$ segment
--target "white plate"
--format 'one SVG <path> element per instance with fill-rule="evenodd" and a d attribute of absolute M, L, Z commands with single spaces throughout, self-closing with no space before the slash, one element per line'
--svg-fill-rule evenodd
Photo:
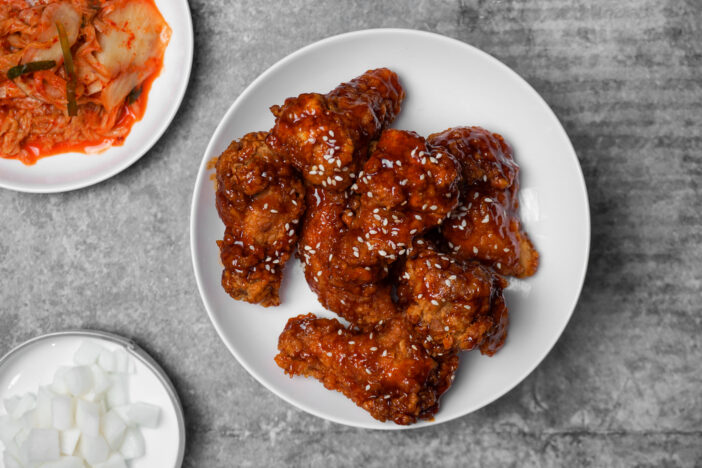
<path fill-rule="evenodd" d="M 131 462 L 130 468 L 170 467 L 179 468 L 183 460 L 185 445 L 185 432 L 183 412 L 178 396 L 171 382 L 157 363 L 144 351 L 129 340 L 109 333 L 85 330 L 76 330 L 45 335 L 33 339 L 17 347 L 0 360 L 0 399 L 31 392 L 36 393 L 40 385 L 47 385 L 52 382 L 55 370 L 62 365 L 73 365 L 73 356 L 83 342 L 92 341 L 111 351 L 121 348 L 125 349 L 134 359 L 136 372 L 129 376 L 130 401 L 151 403 L 162 409 L 158 428 L 141 428 L 146 444 L 146 452 L 145 456 Z M 0 468 L 4 467 L 0 456 Z M 0 414 L 6 414 L 3 407 Z"/>
<path fill-rule="evenodd" d="M 191 245 L 195 274 L 203 301 L 218 334 L 241 364 L 261 383 L 282 398 L 308 412 L 339 423 L 368 428 L 397 429 L 401 426 L 378 422 L 339 393 L 328 391 L 315 379 L 287 378 L 274 362 L 278 337 L 289 317 L 312 311 L 327 316 L 306 284 L 298 261 L 289 263 L 281 292 L 282 306 L 268 309 L 232 300 L 220 287 L 221 267 L 216 240 L 222 238 L 224 228 L 216 213 L 214 189 L 206 163 L 221 153 L 231 141 L 250 131 L 269 129 L 274 123 L 268 107 L 304 91 L 327 91 L 369 69 L 385 66 L 397 72 L 408 96 L 394 128 L 414 130 L 424 135 L 458 125 L 480 125 L 503 135 L 513 146 L 521 169 L 522 219 L 543 260 L 537 275 L 525 281 L 515 282 L 506 295 L 512 319 L 505 347 L 492 358 L 481 356 L 478 352 L 464 353 L 454 386 L 448 391 L 434 420 L 413 426 L 417 427 L 444 422 L 476 410 L 500 397 L 524 379 L 544 358 L 560 336 L 574 310 L 586 273 L 590 236 L 589 209 L 585 184 L 577 158 L 567 135 L 548 105 L 523 79 L 499 61 L 472 46 L 439 35 L 411 30 L 368 30 L 332 37 L 306 47 L 283 59 L 257 78 L 232 105 L 214 134 L 204 156 L 194 190 L 191 219 Z"/>
<path fill-rule="evenodd" d="M 158 140 L 169 126 L 183 99 L 188 83 L 192 64 L 194 43 L 192 21 L 187 0 L 155 0 L 156 5 L 172 30 L 172 36 L 165 53 L 163 69 L 152 85 L 148 98 L 148 105 L 143 119 L 135 124 L 122 146 L 116 146 L 97 154 L 68 153 L 42 158 L 34 165 L 28 166 L 17 160 L 0 158 L 0 187 L 26 192 L 39 193 L 56 193 L 82 188 L 105 180 L 121 172 L 142 157 Z"/>

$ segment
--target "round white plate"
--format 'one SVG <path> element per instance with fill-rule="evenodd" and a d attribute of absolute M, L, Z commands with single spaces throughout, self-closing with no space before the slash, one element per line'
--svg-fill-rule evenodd
<path fill-rule="evenodd" d="M 39 193 L 56 193 L 82 188 L 105 180 L 124 170 L 144 155 L 161 137 L 175 116 L 185 94 L 189 80 L 193 57 L 194 39 L 192 21 L 187 0 L 155 0 L 156 5 L 172 30 L 172 36 L 165 53 L 163 69 L 152 85 L 148 98 L 148 105 L 142 120 L 136 123 L 122 146 L 116 146 L 98 154 L 67 153 L 41 158 L 36 164 L 28 166 L 17 160 L 0 158 L 0 187 L 26 192 Z"/>
<path fill-rule="evenodd" d="M 328 391 L 317 380 L 298 377 L 290 380 L 274 362 L 278 337 L 289 317 L 310 312 L 328 316 L 306 284 L 298 261 L 289 262 L 281 292 L 282 306 L 268 309 L 232 300 L 219 285 L 222 271 L 216 240 L 222 238 L 224 227 L 216 213 L 214 187 L 206 163 L 221 153 L 231 141 L 251 131 L 270 129 L 274 122 L 268 108 L 304 91 L 325 92 L 369 69 L 386 66 L 397 72 L 408 96 L 394 128 L 414 130 L 424 135 L 458 125 L 479 125 L 503 135 L 513 147 L 521 169 L 522 220 L 541 255 L 541 266 L 536 276 L 524 281 L 514 281 L 507 294 L 511 320 L 506 346 L 491 359 L 476 352 L 464 353 L 454 386 L 443 396 L 441 407 L 433 421 L 419 423 L 412 428 L 444 422 L 476 410 L 500 397 L 522 381 L 544 358 L 560 336 L 574 310 L 586 273 L 590 236 L 589 209 L 586 188 L 576 154 L 562 126 L 546 103 L 523 79 L 499 61 L 474 47 L 439 35 L 411 30 L 368 30 L 332 37 L 303 48 L 280 61 L 255 80 L 232 105 L 214 134 L 205 153 L 195 186 L 191 218 L 191 245 L 195 275 L 205 307 L 219 335 L 240 363 L 260 382 L 283 399 L 308 412 L 336 422 L 365 428 L 400 429 L 396 424 L 378 422 L 339 393 Z"/>
<path fill-rule="evenodd" d="M 0 360 L 0 400 L 29 392 L 36 393 L 40 385 L 49 385 L 53 380 L 55 370 L 62 365 L 73 366 L 73 356 L 83 342 L 91 341 L 111 351 L 121 348 L 125 349 L 134 360 L 136 371 L 129 375 L 129 383 L 130 401 L 150 403 L 160 407 L 161 411 L 159 426 L 155 428 L 141 428 L 146 444 L 146 452 L 144 457 L 131 461 L 130 468 L 170 467 L 179 468 L 183 461 L 185 446 L 185 431 L 183 411 L 175 389 L 163 370 L 148 354 L 131 341 L 110 333 L 86 330 L 78 330 L 55 333 L 41 336 L 24 343 L 11 351 Z M 0 414 L 5 414 L 5 410 L 1 407 Z M 0 456 L 0 468 L 4 465 Z"/>

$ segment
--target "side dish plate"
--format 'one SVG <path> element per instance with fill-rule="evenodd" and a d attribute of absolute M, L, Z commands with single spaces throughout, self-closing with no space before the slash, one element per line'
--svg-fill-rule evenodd
<path fill-rule="evenodd" d="M 193 58 L 194 38 L 191 14 L 187 0 L 155 0 L 156 5 L 172 30 L 172 35 L 165 53 L 163 69 L 151 88 L 144 118 L 135 124 L 122 146 L 115 146 L 97 154 L 66 153 L 40 159 L 35 165 L 28 166 L 15 159 L 0 158 L 0 187 L 24 192 L 41 193 L 56 193 L 82 188 L 105 180 L 121 172 L 142 157 L 160 138 L 173 120 L 185 94 L 189 80 Z"/>
<path fill-rule="evenodd" d="M 208 162 L 221 153 L 231 141 L 251 131 L 270 129 L 274 122 L 268 108 L 302 92 L 325 92 L 371 68 L 387 67 L 397 72 L 408 96 L 394 128 L 413 130 L 425 135 L 459 125 L 478 125 L 503 135 L 514 148 L 516 160 L 521 165 L 521 215 L 525 228 L 541 254 L 541 266 L 536 276 L 524 281 L 514 280 L 506 293 L 511 320 L 507 343 L 492 359 L 475 352 L 465 353 L 454 386 L 448 391 L 434 420 L 410 426 L 420 427 L 441 423 L 470 413 L 498 399 L 529 375 L 554 346 L 574 311 L 586 274 L 590 239 L 590 219 L 586 187 L 578 160 L 569 138 L 551 109 L 529 84 L 501 62 L 470 45 L 435 34 L 409 30 L 382 29 L 361 31 L 328 38 L 291 54 L 266 71 L 241 94 L 219 124 L 204 155 L 194 189 L 191 218 L 191 245 L 195 275 L 204 305 L 220 337 L 245 369 L 265 386 L 286 401 L 314 415 L 344 424 L 372 429 L 404 429 L 394 424 L 378 422 L 339 393 L 328 391 L 316 380 L 297 377 L 291 380 L 274 362 L 278 338 L 288 318 L 308 311 L 330 317 L 307 286 L 298 261 L 289 262 L 281 290 L 282 306 L 268 309 L 230 299 L 220 285 L 222 268 L 216 243 L 225 230 L 216 213 L 214 187 Z"/>
<path fill-rule="evenodd" d="M 131 401 L 141 401 L 153 404 L 161 409 L 159 428 L 146 428 L 142 430 L 146 445 L 146 452 L 144 456 L 131 462 L 130 468 L 145 468 L 150 467 L 179 468 L 183 462 L 186 438 L 183 411 L 179 398 L 173 385 L 161 367 L 142 349 L 133 342 L 118 335 L 105 332 L 88 330 L 71 330 L 43 335 L 32 339 L 16 347 L 0 359 L 0 399 L 31 392 L 36 392 L 39 386 L 51 383 L 56 369 L 63 365 L 73 365 L 73 357 L 82 343 L 90 341 L 110 351 L 122 348 L 133 358 L 135 365 L 135 373 L 129 376 Z"/>

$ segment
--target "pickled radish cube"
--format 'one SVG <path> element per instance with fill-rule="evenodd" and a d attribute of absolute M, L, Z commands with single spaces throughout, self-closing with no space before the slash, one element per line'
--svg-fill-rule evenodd
<path fill-rule="evenodd" d="M 128 403 L 129 399 L 128 383 L 126 377 L 123 375 L 111 375 L 112 384 L 111 387 L 107 390 L 106 397 L 108 407 L 112 408 L 116 406 L 120 406 Z"/>
<path fill-rule="evenodd" d="M 131 427 L 126 430 L 125 436 L 120 451 L 121 455 L 128 460 L 141 457 L 145 454 L 145 442 L 140 430 L 134 427 Z"/>
<path fill-rule="evenodd" d="M 68 387 L 67 387 L 65 379 L 65 374 L 69 369 L 68 367 L 62 366 L 56 370 L 52 384 L 51 388 L 55 393 L 65 395 L 69 393 Z"/>
<path fill-rule="evenodd" d="M 6 450 L 3 455 L 3 459 L 4 465 L 5 468 L 23 468 L 21 463 L 8 451 Z"/>
<path fill-rule="evenodd" d="M 146 403 L 135 403 L 128 406 L 127 415 L 130 423 L 145 427 L 154 428 L 158 426 L 160 415 L 160 408 L 154 405 Z"/>
<path fill-rule="evenodd" d="M 84 341 L 80 346 L 76 352 L 74 356 L 74 362 L 80 366 L 84 366 L 92 364 L 97 361 L 99 356 L 104 349 L 103 347 L 91 341 Z"/>
<path fill-rule="evenodd" d="M 116 412 L 122 419 L 125 423 L 129 424 L 129 418 L 128 413 L 129 407 L 130 405 L 126 404 L 128 405 L 122 405 L 113 407 L 109 410 Z"/>
<path fill-rule="evenodd" d="M 11 414 L 12 418 L 16 420 L 21 418 L 28 412 L 34 408 L 36 404 L 36 399 L 34 395 L 29 393 L 27 393 L 19 398 L 20 399 L 15 406 Z"/>
<path fill-rule="evenodd" d="M 92 465 L 106 461 L 110 453 L 110 450 L 108 445 L 104 438 L 100 435 L 94 436 L 83 434 L 80 441 L 79 448 L 80 455 L 90 464 Z"/>
<path fill-rule="evenodd" d="M 82 459 L 78 457 L 69 456 L 67 457 L 61 457 L 61 459 L 56 461 L 46 463 L 41 465 L 40 468 L 85 468 L 85 464 Z"/>
<path fill-rule="evenodd" d="M 93 468 L 127 468 L 127 466 L 124 457 L 120 454 L 116 453 L 111 455 L 107 461 L 93 465 Z"/>
<path fill-rule="evenodd" d="M 56 460 L 60 458 L 59 437 L 59 432 L 54 429 L 32 429 L 23 445 L 23 449 L 29 462 L 43 462 Z"/>
<path fill-rule="evenodd" d="M 71 397 L 63 395 L 56 395 L 52 401 L 52 423 L 54 428 L 61 430 L 66 430 L 71 428 L 74 424 L 75 404 L 75 399 Z"/>
<path fill-rule="evenodd" d="M 122 417 L 119 416 L 117 412 L 113 410 L 104 415 L 102 422 L 102 432 L 108 444 L 113 450 L 118 450 L 122 443 L 127 426 Z"/>
<path fill-rule="evenodd" d="M 77 428 L 71 428 L 60 432 L 60 450 L 63 455 L 72 455 L 75 453 L 78 442 L 81 436 L 81 431 Z"/>
<path fill-rule="evenodd" d="M 6 446 L 13 442 L 16 435 L 22 429 L 22 425 L 18 422 L 13 420 L 9 415 L 0 416 L 0 441 Z"/>
<path fill-rule="evenodd" d="M 111 384 L 110 376 L 99 366 L 95 365 L 90 366 L 93 377 L 93 391 L 96 394 L 101 394 L 108 390 Z"/>
<path fill-rule="evenodd" d="M 117 349 L 114 353 L 116 367 L 114 372 L 121 373 L 133 373 L 133 364 L 129 355 L 124 349 Z"/>
<path fill-rule="evenodd" d="M 41 428 L 52 428 L 53 424 L 52 409 L 52 400 L 57 395 L 46 387 L 40 387 L 36 399 L 36 405 L 33 419 L 34 427 Z"/>
<path fill-rule="evenodd" d="M 76 424 L 81 431 L 83 435 L 86 435 L 94 437 L 99 435 L 100 427 L 100 407 L 98 404 L 79 399 L 76 405 L 76 411 L 75 416 Z"/>
<path fill-rule="evenodd" d="M 98 360 L 98 364 L 104 371 L 109 372 L 116 372 L 116 361 L 115 354 L 107 350 L 103 350 L 100 354 Z"/>
<path fill-rule="evenodd" d="M 92 373 L 89 367 L 85 366 L 81 366 L 68 369 L 63 376 L 68 390 L 72 395 L 79 396 L 85 395 L 87 393 L 92 389 L 93 381 Z"/>
<path fill-rule="evenodd" d="M 8 415 L 13 413 L 14 410 L 17 406 L 20 401 L 21 397 L 19 396 L 12 396 L 14 397 L 7 398 L 3 400 L 3 404 L 6 411 Z"/>

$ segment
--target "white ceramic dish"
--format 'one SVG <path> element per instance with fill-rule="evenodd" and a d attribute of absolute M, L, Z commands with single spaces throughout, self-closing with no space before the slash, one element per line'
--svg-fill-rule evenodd
<path fill-rule="evenodd" d="M 307 90 L 325 92 L 369 69 L 385 66 L 397 72 L 408 96 L 394 128 L 410 129 L 425 135 L 456 125 L 480 125 L 503 135 L 513 146 L 521 169 L 522 220 L 542 256 L 539 274 L 525 281 L 515 281 L 506 295 L 512 319 L 505 347 L 491 359 L 476 352 L 464 353 L 454 386 L 448 391 L 434 420 L 411 426 L 418 427 L 444 422 L 476 410 L 500 397 L 522 381 L 544 358 L 560 336 L 574 310 L 584 279 L 588 261 L 590 226 L 587 193 L 579 163 L 567 135 L 548 105 L 523 79 L 499 61 L 472 46 L 439 35 L 409 30 L 367 30 L 329 38 L 304 48 L 283 59 L 260 76 L 239 97 L 221 121 L 205 153 L 195 185 L 191 219 L 191 246 L 195 273 L 203 302 L 219 335 L 240 363 L 268 389 L 305 411 L 336 422 L 365 428 L 400 429 L 396 424 L 378 422 L 339 393 L 328 391 L 315 379 L 288 378 L 274 362 L 278 337 L 288 318 L 308 311 L 328 316 L 306 284 L 298 261 L 289 262 L 281 292 L 282 306 L 269 309 L 232 300 L 220 287 L 221 267 L 216 239 L 221 239 L 224 228 L 216 213 L 214 189 L 206 163 L 221 153 L 231 141 L 251 131 L 269 129 L 274 123 L 268 107 Z"/>
<path fill-rule="evenodd" d="M 193 57 L 194 41 L 192 21 L 187 0 L 154 0 L 157 6 L 172 30 L 172 36 L 164 57 L 164 67 L 159 77 L 155 80 L 149 93 L 147 109 L 142 120 L 136 123 L 122 146 L 116 146 L 98 154 L 66 153 L 40 159 L 35 165 L 27 166 L 17 160 L 0 158 L 0 187 L 24 192 L 41 193 L 56 193 L 82 188 L 105 180 L 124 170 L 144 155 L 161 137 L 175 116 L 185 94 L 189 80 Z"/>
<path fill-rule="evenodd" d="M 146 455 L 130 463 L 131 468 L 171 467 L 178 468 L 182 465 L 185 447 L 185 431 L 183 411 L 175 389 L 163 370 L 148 354 L 131 341 L 116 335 L 104 332 L 84 330 L 76 330 L 43 335 L 26 342 L 11 351 L 0 360 L 0 400 L 29 392 L 36 393 L 40 385 L 47 385 L 51 383 L 56 369 L 62 365 L 73 365 L 73 356 L 83 342 L 92 341 L 111 351 L 121 348 L 125 349 L 134 360 L 136 371 L 129 376 L 130 401 L 150 403 L 159 406 L 162 411 L 158 428 L 141 428 L 146 444 Z M 0 468 L 4 468 L 1 456 Z M 5 409 L 0 409 L 0 414 L 4 414 Z"/>

